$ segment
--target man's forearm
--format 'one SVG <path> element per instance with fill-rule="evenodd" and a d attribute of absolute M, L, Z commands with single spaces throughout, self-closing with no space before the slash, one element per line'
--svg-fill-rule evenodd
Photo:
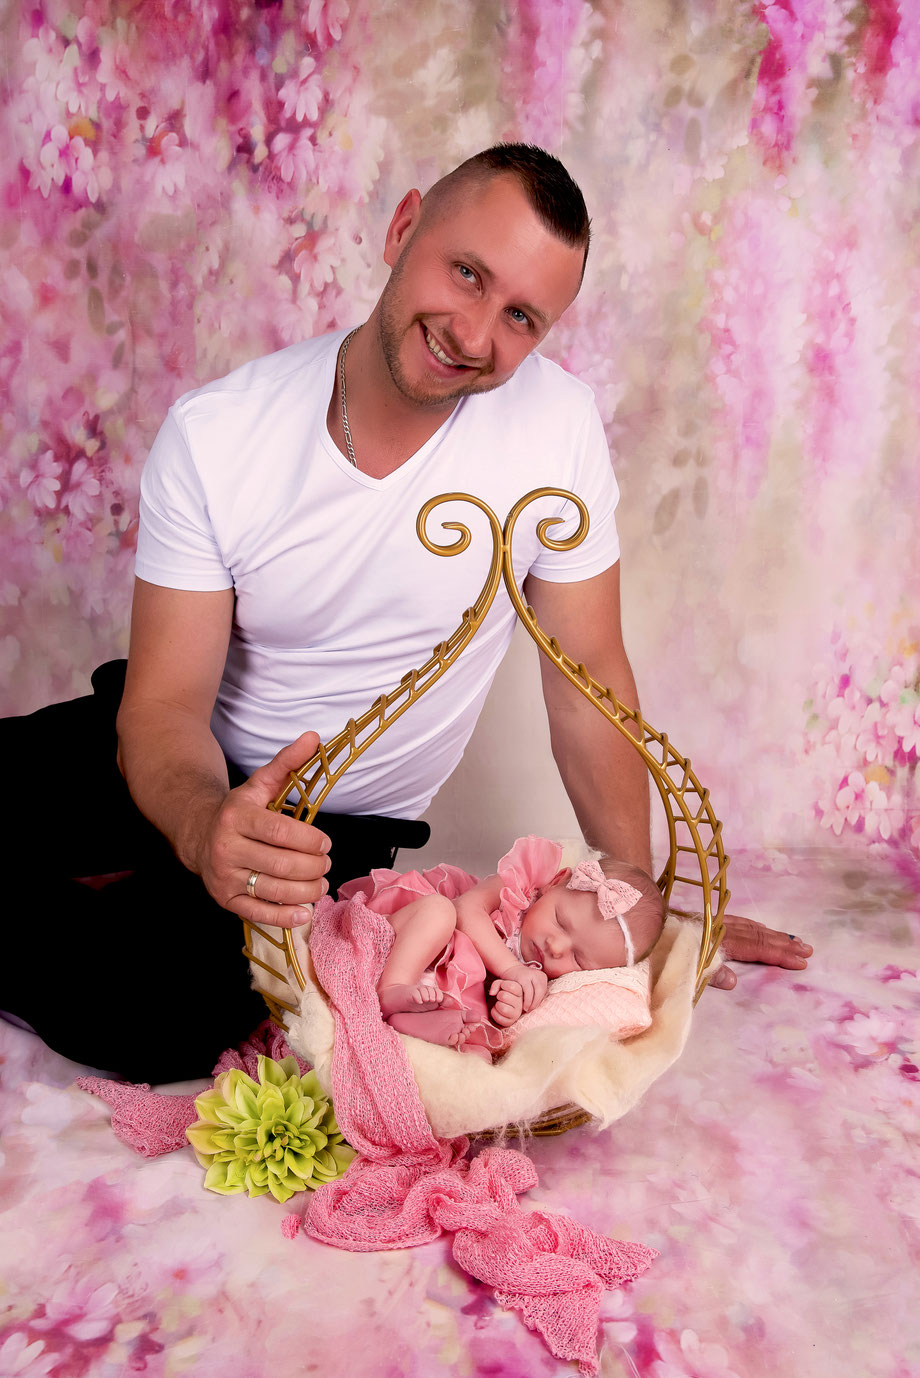
<path fill-rule="evenodd" d="M 178 706 L 147 704 L 123 707 L 118 716 L 119 749 L 118 761 L 131 795 L 140 810 L 165 836 L 186 868 L 197 872 L 200 868 L 199 843 L 229 791 L 226 763 L 220 747 L 207 726 Z"/>
<path fill-rule="evenodd" d="M 548 662 L 542 667 L 553 753 L 567 793 L 588 844 L 646 870 L 651 871 L 649 773 L 637 749 Z M 633 676 L 622 672 L 612 686 L 617 696 L 631 708 L 639 707 Z"/>

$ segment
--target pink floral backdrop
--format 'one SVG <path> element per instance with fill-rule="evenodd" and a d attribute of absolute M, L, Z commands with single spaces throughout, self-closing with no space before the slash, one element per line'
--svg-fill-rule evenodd
<path fill-rule="evenodd" d="M 177 395 L 248 358 L 364 316 L 381 286 L 381 234 L 399 197 L 497 138 L 534 140 L 559 153 L 586 189 L 596 237 L 581 299 L 553 334 L 548 351 L 594 386 L 621 480 L 625 627 L 648 715 L 688 751 L 730 822 L 734 845 L 850 845 L 920 857 L 920 681 L 918 400 L 920 396 L 920 7 L 910 0 L 616 2 L 605 0 L 433 0 L 419 7 L 359 0 L 49 0 L 4 11 L 5 130 L 0 235 L 2 413 L 0 651 L 4 711 L 21 711 L 84 691 L 93 665 L 126 649 L 139 469 L 166 408 Z"/>

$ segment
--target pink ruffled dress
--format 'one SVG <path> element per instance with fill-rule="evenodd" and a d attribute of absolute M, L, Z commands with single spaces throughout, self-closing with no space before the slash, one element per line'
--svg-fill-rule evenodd
<path fill-rule="evenodd" d="M 520 959 L 519 936 L 523 917 L 542 889 L 557 879 L 562 866 L 560 845 L 532 835 L 517 840 L 507 854 L 500 859 L 496 870 L 502 881 L 498 908 L 491 915 L 494 926 L 508 947 Z M 436 893 L 453 900 L 478 885 L 478 878 L 459 868 L 444 864 L 428 870 L 403 873 L 383 868 L 374 869 L 369 876 L 350 881 L 339 889 L 339 899 L 351 899 L 361 892 L 368 908 L 386 918 L 418 898 Z M 465 1012 L 466 1023 L 483 1027 L 482 1041 L 493 1047 L 500 1045 L 500 1031 L 489 1021 L 486 994 L 487 971 L 474 945 L 464 933 L 456 931 L 427 976 Z"/>

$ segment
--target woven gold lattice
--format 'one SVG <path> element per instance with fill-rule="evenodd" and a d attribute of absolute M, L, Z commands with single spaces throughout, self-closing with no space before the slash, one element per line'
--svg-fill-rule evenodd
<path fill-rule="evenodd" d="M 438 644 L 425 664 L 407 673 L 390 693 L 380 696 L 360 718 L 349 720 L 339 734 L 325 743 L 301 769 L 293 773 L 280 796 L 268 807 L 311 823 L 334 785 L 356 759 L 455 663 L 484 620 L 502 581 L 521 621 L 542 652 L 641 755 L 650 772 L 665 811 L 670 845 L 668 859 L 657 883 L 673 912 L 701 912 L 703 923 L 697 974 L 697 1000 L 706 984 L 708 968 L 724 932 L 723 919 L 729 897 L 726 881 L 728 861 L 722 842 L 722 827 L 712 808 L 708 790 L 702 788 L 689 763 L 641 714 L 620 702 L 610 689 L 594 679 L 585 665 L 570 660 L 556 639 L 546 635 L 516 586 L 511 558 L 513 530 L 524 509 L 538 498 L 555 497 L 571 501 L 580 515 L 577 529 L 567 538 L 554 539 L 548 532 L 564 518 L 548 518 L 537 523 L 539 541 L 550 550 L 569 550 L 583 542 L 590 521 L 583 500 L 561 489 L 543 487 L 522 497 L 502 524 L 488 506 L 475 496 L 453 493 L 430 499 L 416 519 L 419 539 L 435 555 L 453 558 L 469 548 L 470 530 L 460 522 L 443 522 L 442 530 L 458 533 L 453 544 L 435 545 L 426 531 L 432 511 L 446 502 L 468 502 L 486 515 L 494 544 L 488 574 L 480 594 L 449 639 Z M 277 992 L 280 987 L 305 989 L 306 981 L 289 932 L 245 923 L 245 955 L 272 978 L 270 990 L 261 990 L 274 1022 L 285 1029 L 285 1014 L 297 1012 L 296 1006 Z M 588 1115 L 574 1108 L 564 1108 L 542 1117 L 531 1125 L 532 1133 L 554 1134 L 588 1121 Z M 260 957 L 253 949 L 253 933 L 260 937 Z M 676 888 L 683 907 L 673 906 Z M 269 949 L 279 955 L 265 961 Z M 687 905 L 685 894 L 698 901 Z"/>

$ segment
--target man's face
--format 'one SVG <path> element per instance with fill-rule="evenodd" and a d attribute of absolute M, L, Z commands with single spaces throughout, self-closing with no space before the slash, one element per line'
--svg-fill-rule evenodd
<path fill-rule="evenodd" d="M 399 210 L 391 225 L 384 258 L 393 271 L 381 297 L 377 316 L 381 345 L 392 380 L 404 399 L 422 407 L 441 407 L 467 395 L 492 390 L 508 380 L 575 297 L 580 286 L 584 249 L 566 245 L 541 223 L 515 178 L 501 174 L 481 184 L 470 184 L 442 215 L 435 212 L 430 220 L 407 213 L 400 233 Z"/>
<path fill-rule="evenodd" d="M 561 884 L 550 887 L 531 906 L 524 917 L 520 932 L 521 955 L 524 962 L 538 962 L 549 979 L 580 970 L 595 970 L 624 965 L 626 960 L 626 944 L 619 923 L 602 918 L 593 892 L 569 890 Z"/>

